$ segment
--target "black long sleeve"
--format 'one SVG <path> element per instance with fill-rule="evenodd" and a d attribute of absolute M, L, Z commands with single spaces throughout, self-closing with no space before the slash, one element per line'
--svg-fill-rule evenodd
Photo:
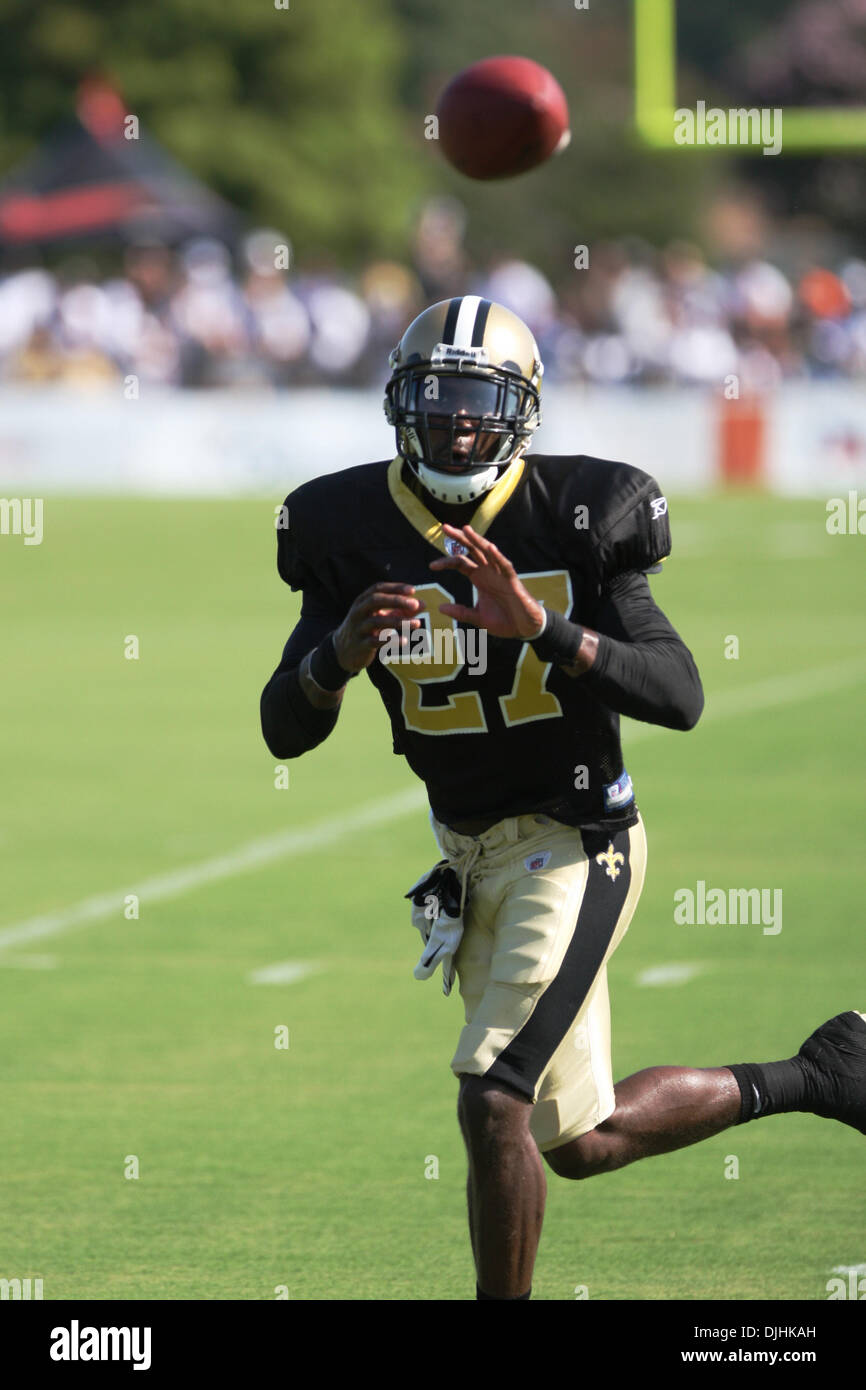
<path fill-rule="evenodd" d="M 289 759 L 297 757 L 317 746 L 329 736 L 337 723 L 339 708 L 319 709 L 310 704 L 300 684 L 298 669 L 304 656 L 315 648 L 342 621 L 327 604 L 312 594 L 305 593 L 301 615 L 287 642 L 279 665 L 262 692 L 260 706 L 262 732 L 268 748 L 275 757 Z"/>
<path fill-rule="evenodd" d="M 580 678 L 615 713 L 678 730 L 689 730 L 696 724 L 705 705 L 701 680 L 692 655 L 663 612 L 655 604 L 645 574 L 632 572 L 615 577 L 601 596 L 594 616 L 584 622 L 600 634 L 595 664 Z"/>

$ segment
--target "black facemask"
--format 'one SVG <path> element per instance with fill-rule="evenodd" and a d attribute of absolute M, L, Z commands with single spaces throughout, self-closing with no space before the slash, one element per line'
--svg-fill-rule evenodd
<path fill-rule="evenodd" d="M 462 471 L 478 467 L 497 459 L 506 444 L 509 453 L 521 424 L 521 418 L 531 406 L 534 393 L 523 384 L 500 372 L 488 374 L 423 372 L 417 370 L 402 374 L 390 383 L 388 389 L 397 424 L 413 428 L 419 436 L 425 459 L 431 466 Z"/>

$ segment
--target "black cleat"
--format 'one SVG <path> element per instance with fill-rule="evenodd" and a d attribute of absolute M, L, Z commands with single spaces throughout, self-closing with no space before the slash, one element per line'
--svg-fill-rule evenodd
<path fill-rule="evenodd" d="M 813 1032 L 800 1049 L 798 1054 L 810 1084 L 810 1093 L 814 1100 L 809 1111 L 821 1117 L 839 1120 L 866 1135 L 866 1015 L 849 1010 L 834 1017 Z"/>

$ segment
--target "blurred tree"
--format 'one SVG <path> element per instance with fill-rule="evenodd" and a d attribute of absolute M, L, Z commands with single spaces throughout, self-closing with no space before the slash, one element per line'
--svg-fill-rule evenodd
<path fill-rule="evenodd" d="M 863 205 L 844 182 L 835 193 L 825 177 L 840 161 L 737 160 L 731 151 L 650 153 L 633 137 L 632 0 L 592 0 L 588 10 L 566 0 L 306 0 L 236 0 L 222 7 L 209 0 L 111 0 L 53 0 L 53 4 L 0 0 L 0 171 L 73 110 L 77 83 L 87 73 L 102 72 L 117 84 L 132 109 L 174 155 L 257 222 L 272 225 L 289 237 L 301 263 L 330 260 L 352 268 L 375 255 L 406 256 L 418 209 L 433 192 L 457 196 L 468 210 L 467 248 L 475 261 L 497 252 L 530 258 L 554 281 L 573 273 L 573 246 L 628 234 L 659 244 L 673 238 L 699 238 L 703 211 L 732 171 L 778 193 L 790 210 L 802 203 L 845 221 L 843 201 L 862 222 Z M 570 148 L 538 171 L 504 182 L 477 184 L 449 169 L 423 128 L 441 89 L 456 72 L 477 58 L 508 52 L 526 54 L 552 69 L 570 100 L 573 136 Z M 723 11 L 679 2 L 678 11 L 680 100 L 744 93 L 737 76 L 765 52 L 778 57 L 790 47 L 772 48 L 772 32 L 795 7 L 791 0 L 728 0 Z M 866 0 L 804 0 L 801 9 L 860 11 Z"/>
<path fill-rule="evenodd" d="M 866 105 L 866 0 L 760 0 L 728 0 L 722 25 L 716 10 L 679 4 L 678 31 L 684 101 L 704 94 L 724 105 L 789 108 Z M 866 182 L 863 177 L 863 154 L 857 151 L 798 156 L 785 151 L 783 115 L 783 152 L 781 158 L 741 160 L 739 175 L 783 221 L 793 228 L 796 219 L 803 220 L 810 246 L 818 227 L 830 254 L 841 254 L 844 249 L 863 255 L 866 242 Z"/>
<path fill-rule="evenodd" d="M 323 255 L 351 265 L 375 254 L 403 250 L 408 232 L 406 207 L 423 171 L 407 156 L 406 123 L 396 90 L 405 56 L 389 0 L 291 0 L 281 9 L 271 0 L 234 0 L 227 6 L 207 0 L 158 0 L 152 7 L 135 0 L 54 0 L 51 5 L 0 0 L 0 170 L 25 153 L 51 126 L 73 113 L 77 83 L 88 73 L 101 72 L 118 86 L 131 110 L 172 153 L 257 222 L 275 226 L 292 240 L 298 257 L 308 262 Z"/>
<path fill-rule="evenodd" d="M 678 52 L 683 63 L 695 65 L 704 76 L 736 72 L 736 58 L 743 45 L 762 36 L 771 42 L 776 25 L 785 20 L 792 7 L 792 0 L 727 0 L 723 10 L 712 6 L 689 5 L 681 0 L 677 7 L 677 32 Z"/>

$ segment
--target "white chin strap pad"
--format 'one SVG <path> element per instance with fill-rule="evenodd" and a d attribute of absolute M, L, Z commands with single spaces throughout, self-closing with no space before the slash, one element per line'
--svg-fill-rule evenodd
<path fill-rule="evenodd" d="M 450 504 L 474 501 L 492 488 L 500 475 L 500 470 L 494 465 L 475 469 L 463 474 L 453 474 L 433 469 L 424 462 L 418 462 L 416 466 L 417 474 L 423 486 L 435 499 Z"/>

